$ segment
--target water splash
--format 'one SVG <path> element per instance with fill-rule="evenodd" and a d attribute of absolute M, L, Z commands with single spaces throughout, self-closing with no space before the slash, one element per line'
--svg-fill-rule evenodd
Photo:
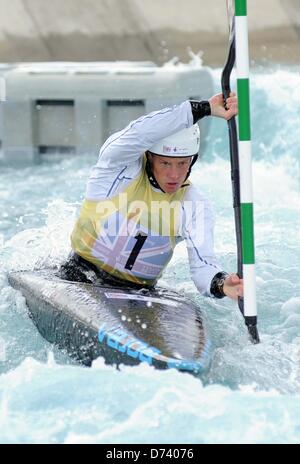
<path fill-rule="evenodd" d="M 156 371 L 148 366 L 122 367 L 120 371 L 97 360 L 91 369 L 73 365 L 68 357 L 42 339 L 28 316 L 24 297 L 9 287 L 6 276 L 7 270 L 59 265 L 69 251 L 69 235 L 83 195 L 86 181 L 93 159 L 73 158 L 51 161 L 23 170 L 3 169 L 0 174 L 0 315 L 0 441 L 7 443 L 75 443 L 148 443 L 177 443 L 179 438 L 186 443 L 295 443 L 299 441 L 300 347 L 299 216 L 299 172 L 298 149 L 300 145 L 299 118 L 299 70 L 278 69 L 252 75 L 251 83 L 255 227 L 259 326 L 262 343 L 255 347 L 249 342 L 243 320 L 233 302 L 209 300 L 199 295 L 190 279 L 187 254 L 183 243 L 179 246 L 162 279 L 163 285 L 175 287 L 200 304 L 214 345 L 214 354 L 209 372 L 201 380 L 172 370 L 165 372 Z M 215 248 L 225 269 L 236 270 L 236 258 L 226 123 L 215 119 L 212 125 L 206 152 L 194 170 L 192 179 L 210 198 L 216 215 Z M 218 69 L 214 74 L 218 86 L 220 74 Z"/>

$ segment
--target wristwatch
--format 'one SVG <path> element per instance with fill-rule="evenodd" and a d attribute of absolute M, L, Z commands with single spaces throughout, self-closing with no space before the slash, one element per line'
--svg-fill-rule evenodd
<path fill-rule="evenodd" d="M 212 295 L 216 298 L 220 299 L 226 296 L 223 289 L 225 279 L 226 279 L 229 274 L 225 272 L 218 272 L 213 278 L 211 282 L 210 291 Z"/>

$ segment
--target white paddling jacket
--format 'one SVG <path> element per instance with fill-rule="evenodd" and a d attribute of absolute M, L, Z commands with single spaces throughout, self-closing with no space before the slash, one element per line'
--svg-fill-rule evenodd
<path fill-rule="evenodd" d="M 193 117 L 189 100 L 179 105 L 154 112 L 133 121 L 124 129 L 112 135 L 101 148 L 97 164 L 93 167 L 88 181 L 85 199 L 71 237 L 72 248 L 76 253 L 117 278 L 145 285 L 154 285 L 171 259 L 175 247 L 178 242 L 185 240 L 188 252 L 191 275 L 198 290 L 207 296 L 211 296 L 210 289 L 212 278 L 223 269 L 218 265 L 213 249 L 213 234 L 214 222 L 210 206 L 206 198 L 188 181 L 176 192 L 171 194 L 165 193 L 151 185 L 145 170 L 145 152 L 158 141 L 193 124 Z"/>

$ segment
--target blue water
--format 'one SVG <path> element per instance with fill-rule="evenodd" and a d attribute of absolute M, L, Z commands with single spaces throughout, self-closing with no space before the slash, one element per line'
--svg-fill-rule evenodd
<path fill-rule="evenodd" d="M 179 246 L 162 280 L 164 284 L 175 287 L 199 302 L 214 345 L 211 367 L 200 379 L 175 371 L 157 371 L 146 365 L 122 367 L 120 371 L 97 360 L 90 369 L 79 366 L 44 340 L 29 319 L 24 298 L 7 284 L 7 270 L 28 269 L 61 263 L 69 251 L 69 234 L 81 203 L 89 170 L 94 161 L 91 157 L 48 160 L 36 166 L 23 169 L 1 168 L 0 181 L 0 443 L 300 443 L 300 359 L 299 208 L 300 203 L 298 154 L 300 145 L 299 119 L 300 115 L 300 69 L 275 67 L 277 69 L 261 69 L 252 74 L 251 86 L 257 289 L 261 344 L 254 346 L 249 342 L 243 322 L 235 304 L 230 301 L 214 301 L 198 295 L 190 279 L 184 245 Z M 226 270 L 236 271 L 236 260 L 226 122 L 213 120 L 207 152 L 194 170 L 192 178 L 210 197 L 216 213 L 215 248 Z M 217 90 L 220 71 L 214 71 Z"/>

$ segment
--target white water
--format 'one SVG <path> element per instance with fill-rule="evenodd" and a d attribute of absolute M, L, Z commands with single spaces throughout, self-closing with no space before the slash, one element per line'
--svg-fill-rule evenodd
<path fill-rule="evenodd" d="M 230 301 L 216 301 L 200 297 L 190 281 L 185 247 L 181 244 L 163 277 L 163 283 L 181 290 L 199 302 L 215 348 L 210 369 L 200 380 L 173 370 L 161 372 L 144 365 L 132 368 L 124 366 L 119 372 L 98 359 L 90 370 L 77 365 L 66 356 L 42 339 L 29 318 L 23 297 L 7 285 L 6 270 L 38 267 L 60 263 L 68 253 L 68 237 L 82 199 L 86 181 L 93 159 L 63 159 L 20 170 L 2 167 L 0 175 L 0 399 L 0 443 L 75 443 L 300 443 L 300 321 L 299 262 L 299 169 L 298 152 L 300 144 L 299 120 L 300 112 L 300 77 L 298 69 L 265 70 L 252 76 L 252 121 L 257 288 L 261 344 L 253 346 L 248 340 L 243 321 L 234 303 Z M 216 213 L 215 248 L 226 270 L 236 270 L 235 245 L 226 123 L 215 119 L 210 136 L 208 151 L 193 172 L 192 180 L 198 183 L 211 199 Z M 219 81 L 219 71 L 215 71 L 216 87 Z"/>

